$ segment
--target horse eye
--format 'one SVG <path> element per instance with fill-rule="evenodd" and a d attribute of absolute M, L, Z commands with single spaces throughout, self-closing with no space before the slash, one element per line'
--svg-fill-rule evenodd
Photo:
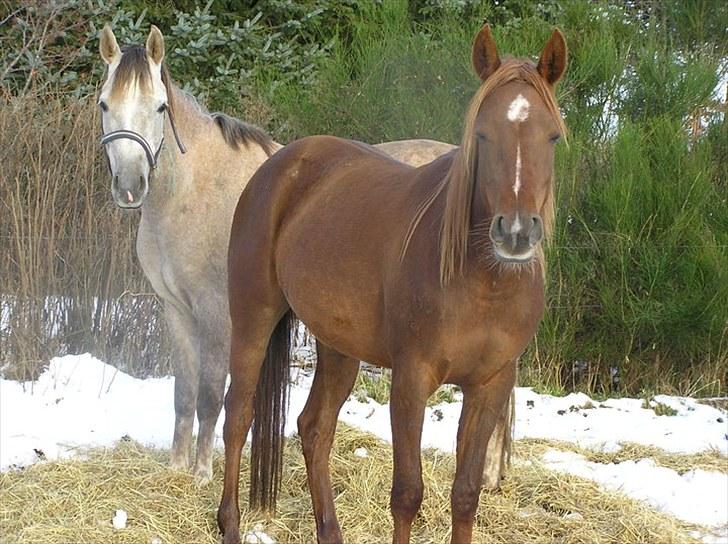
<path fill-rule="evenodd" d="M 100 101 L 99 104 L 99 106 L 103 112 L 108 112 L 108 106 L 104 101 Z"/>
<path fill-rule="evenodd" d="M 163 104 L 157 108 L 157 112 L 159 113 L 163 113 L 166 109 L 167 107 L 167 103 Z"/>
<path fill-rule="evenodd" d="M 476 131 L 476 136 L 479 141 L 486 141 L 487 139 L 486 135 L 483 133 L 478 131 L 477 133 Z"/>
<path fill-rule="evenodd" d="M 549 139 L 550 142 L 552 143 L 556 143 L 561 137 L 561 135 L 559 134 L 553 134 Z"/>

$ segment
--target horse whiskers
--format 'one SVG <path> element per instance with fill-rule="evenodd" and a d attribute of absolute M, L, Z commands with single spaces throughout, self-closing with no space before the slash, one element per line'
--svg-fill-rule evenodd
<path fill-rule="evenodd" d="M 526 263 L 522 263 L 504 262 L 497 257 L 491 245 L 484 241 L 474 247 L 477 251 L 477 261 L 481 264 L 485 266 L 487 271 L 493 271 L 500 275 L 511 274 L 516 274 L 519 279 L 524 275 L 535 275 L 537 271 L 537 264 L 540 264 L 540 254 L 539 252 L 530 260 Z"/>

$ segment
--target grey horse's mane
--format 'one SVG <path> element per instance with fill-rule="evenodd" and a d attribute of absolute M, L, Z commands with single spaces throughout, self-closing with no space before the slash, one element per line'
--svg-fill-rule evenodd
<path fill-rule="evenodd" d="M 274 148 L 272 138 L 263 129 L 220 112 L 214 112 L 209 114 L 215 122 L 221 131 L 226 142 L 233 147 L 238 148 L 240 144 L 246 145 L 251 141 L 259 145 L 265 151 L 268 156 L 272 155 Z"/>
<path fill-rule="evenodd" d="M 210 117 L 219 128 L 227 144 L 238 150 L 240 145 L 257 144 L 270 156 L 274 149 L 274 143 L 271 137 L 261 128 L 220 112 L 209 113 L 190 92 L 182 89 L 173 82 L 165 63 L 163 62 L 161 72 L 162 81 L 168 90 L 168 107 L 173 116 L 176 112 L 174 94 L 169 89 L 176 89 L 202 114 Z M 151 85 L 151 75 L 145 47 L 141 46 L 131 46 L 124 49 L 122 57 L 116 70 L 111 94 L 120 92 L 133 82 L 144 88 Z"/>

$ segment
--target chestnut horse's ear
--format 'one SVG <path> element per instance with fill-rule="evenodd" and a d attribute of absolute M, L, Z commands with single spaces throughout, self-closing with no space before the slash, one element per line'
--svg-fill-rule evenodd
<path fill-rule="evenodd" d="M 485 24 L 481 29 L 475 39 L 472 52 L 472 61 L 475 72 L 480 78 L 483 82 L 498 69 L 501 63 L 489 24 Z"/>
<path fill-rule="evenodd" d="M 537 70 L 546 81 L 552 86 L 556 84 L 562 76 L 566 69 L 568 54 L 566 43 L 563 35 L 558 29 L 554 29 L 551 38 L 544 48 L 537 66 Z"/>
<path fill-rule="evenodd" d="M 116 61 L 121 57 L 121 52 L 114 34 L 110 26 L 107 23 L 104 27 L 101 33 L 100 40 L 99 49 L 101 57 L 107 64 L 111 64 Z"/>
<path fill-rule="evenodd" d="M 164 39 L 162 33 L 155 25 L 152 25 L 146 42 L 146 50 L 149 57 L 155 64 L 161 65 L 165 55 Z"/>

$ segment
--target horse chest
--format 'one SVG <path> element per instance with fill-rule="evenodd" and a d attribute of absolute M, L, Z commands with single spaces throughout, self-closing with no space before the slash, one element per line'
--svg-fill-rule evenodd
<path fill-rule="evenodd" d="M 195 292 L 202 289 L 223 292 L 227 285 L 223 267 L 222 244 L 218 244 L 204 236 L 202 231 L 191 229 L 182 231 L 178 228 L 171 228 L 162 222 L 156 222 L 143 217 L 137 235 L 137 253 L 144 272 L 156 292 L 164 299 L 170 299 L 189 305 L 197 298 Z"/>
<path fill-rule="evenodd" d="M 457 382 L 486 382 L 493 371 L 518 358 L 523 352 L 536 333 L 543 311 L 543 292 L 537 290 L 503 297 L 473 297 L 466 303 L 450 308 L 442 322 L 442 332 L 439 336 L 442 358 L 449 363 L 448 379 Z"/>

